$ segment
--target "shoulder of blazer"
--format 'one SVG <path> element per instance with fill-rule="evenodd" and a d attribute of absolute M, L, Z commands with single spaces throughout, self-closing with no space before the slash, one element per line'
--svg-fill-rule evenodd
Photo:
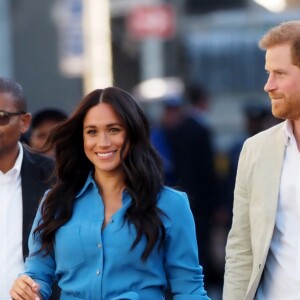
<path fill-rule="evenodd" d="M 284 131 L 285 122 L 282 122 L 278 124 L 260 132 L 253 136 L 249 138 L 249 140 L 253 140 L 269 138 L 273 138 L 278 135 L 283 136 L 284 132 L 283 129 Z"/>
<path fill-rule="evenodd" d="M 50 188 L 50 187 L 53 182 L 49 180 L 54 168 L 54 160 L 50 158 L 35 152 L 25 145 L 22 145 L 23 149 L 23 158 L 21 168 L 21 183 L 22 189 L 23 211 L 23 253 L 24 259 L 28 254 L 28 247 L 27 242 L 31 227 L 35 216 L 36 210 L 41 199 L 46 190 Z"/>
<path fill-rule="evenodd" d="M 21 175 L 23 180 L 23 176 L 27 176 L 28 175 L 32 177 L 39 178 L 41 175 L 43 180 L 45 176 L 46 177 L 49 176 L 53 171 L 55 163 L 54 159 L 36 152 L 27 146 L 26 145 L 22 145 L 23 149 L 23 159 L 21 169 Z"/>
<path fill-rule="evenodd" d="M 284 144 L 284 127 L 285 122 L 281 122 L 283 123 L 278 124 L 255 135 L 249 138 L 245 141 L 244 146 L 247 145 L 248 148 L 255 147 L 264 147 L 268 148 L 276 143 L 277 145 L 281 143 Z"/>

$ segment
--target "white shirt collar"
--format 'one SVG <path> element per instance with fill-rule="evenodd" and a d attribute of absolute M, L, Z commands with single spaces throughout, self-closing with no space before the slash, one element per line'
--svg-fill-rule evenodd
<path fill-rule="evenodd" d="M 293 128 L 293 124 L 291 120 L 286 120 L 284 124 L 283 130 L 284 129 L 285 140 L 285 144 L 287 147 L 291 139 L 294 139 Z"/>
<path fill-rule="evenodd" d="M 20 142 L 18 142 L 19 150 L 19 152 L 17 158 L 13 167 L 12 170 L 15 170 L 17 174 L 18 175 L 19 175 L 21 171 L 21 167 L 23 159 L 23 148 Z"/>
<path fill-rule="evenodd" d="M 12 168 L 4 174 L 0 170 L 0 198 L 1 202 L 0 217 L 0 228 L 1 244 L 5 245 L 5 247 L 1 247 L 0 264 L 0 299 L 11 299 L 9 296 L 9 292 L 14 280 L 19 274 L 24 272 L 24 264 L 22 250 L 22 230 L 23 214 L 22 191 L 21 169 L 23 157 L 24 154 L 22 145 L 18 142 L 18 154 L 15 162 Z"/>
<path fill-rule="evenodd" d="M 6 177 L 9 176 L 18 176 L 20 175 L 23 158 L 23 148 L 20 142 L 18 142 L 18 146 L 19 150 L 17 158 L 12 168 L 5 173 L 3 173 L 0 169 L 0 174 Z"/>

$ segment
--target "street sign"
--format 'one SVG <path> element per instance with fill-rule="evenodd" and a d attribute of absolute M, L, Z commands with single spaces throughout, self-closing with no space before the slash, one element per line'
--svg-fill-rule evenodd
<path fill-rule="evenodd" d="M 143 39 L 153 37 L 170 38 L 174 35 L 175 31 L 175 15 L 173 7 L 170 5 L 163 4 L 165 5 L 142 6 L 138 6 L 133 9 L 128 15 L 127 20 L 127 31 L 132 38 L 139 39 Z"/>

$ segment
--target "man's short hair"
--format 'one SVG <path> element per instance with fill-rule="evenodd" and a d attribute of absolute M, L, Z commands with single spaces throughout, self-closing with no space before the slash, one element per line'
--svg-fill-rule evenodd
<path fill-rule="evenodd" d="M 0 77 L 0 93 L 8 93 L 12 95 L 16 102 L 16 106 L 18 110 L 26 112 L 27 110 L 27 105 L 25 95 L 22 86 L 17 82 L 11 79 Z"/>

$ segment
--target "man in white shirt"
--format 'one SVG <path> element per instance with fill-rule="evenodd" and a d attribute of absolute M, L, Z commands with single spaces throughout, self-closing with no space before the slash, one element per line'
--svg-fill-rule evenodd
<path fill-rule="evenodd" d="M 44 193 L 50 186 L 49 178 L 53 170 L 54 165 L 54 161 L 47 157 L 33 152 L 27 147 L 23 145 L 19 142 L 21 135 L 27 131 L 30 125 L 31 119 L 31 114 L 27 112 L 27 108 L 24 93 L 22 87 L 17 83 L 9 79 L 0 77 L 0 205 L 1 203 L 0 215 L 0 300 L 5 300 L 10 299 L 9 291 L 14 280 L 24 269 L 24 260 L 28 254 L 28 249 L 27 242 L 33 220 L 40 200 Z"/>
<path fill-rule="evenodd" d="M 271 300 L 293 300 L 300 299 L 300 237 L 299 233 L 300 223 L 300 21 L 289 21 L 273 28 L 264 35 L 259 43 L 260 48 L 266 50 L 265 63 L 265 68 L 269 76 L 264 88 L 271 100 L 273 115 L 286 121 L 254 136 L 246 141 L 240 155 L 234 194 L 233 222 L 228 238 L 226 249 L 226 260 L 223 295 L 223 300 Z"/>

